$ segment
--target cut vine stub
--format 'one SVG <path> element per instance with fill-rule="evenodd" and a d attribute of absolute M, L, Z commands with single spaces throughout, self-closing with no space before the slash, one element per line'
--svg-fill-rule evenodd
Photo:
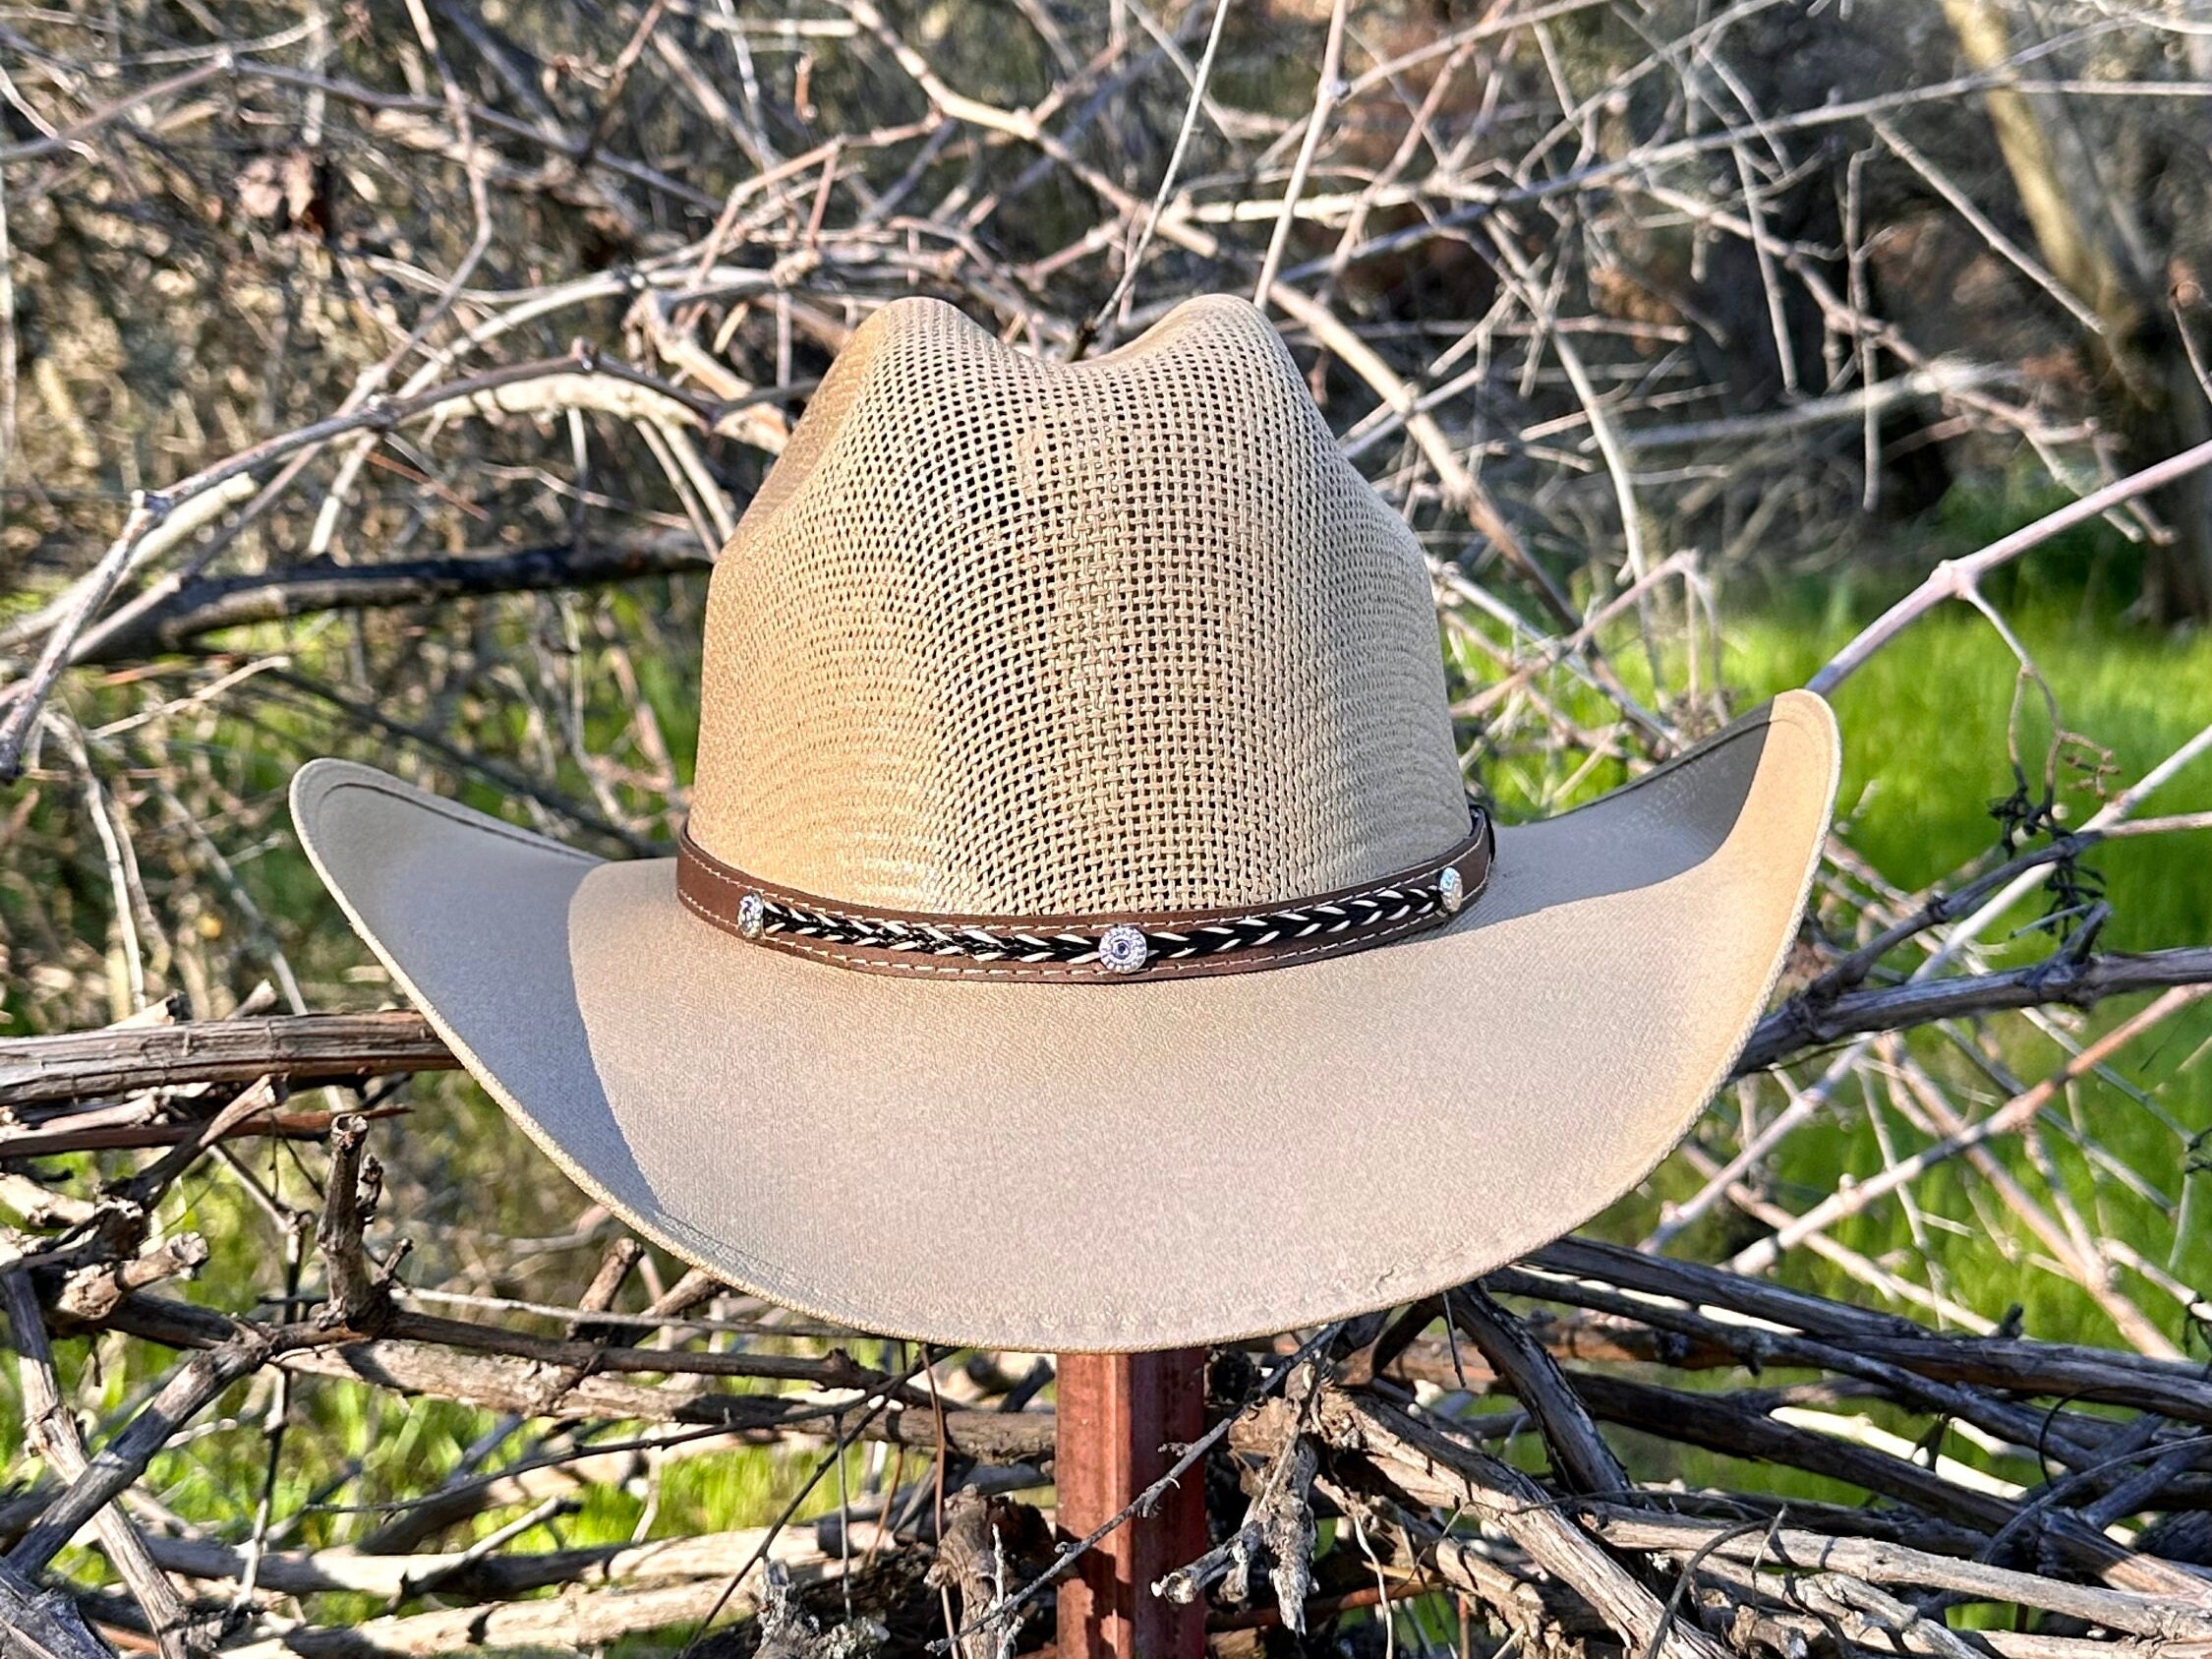
<path fill-rule="evenodd" d="M 1060 1527 L 1075 1539 L 1086 1536 L 1127 1509 L 1140 1493 L 1166 1473 L 1182 1447 L 1199 1438 L 1204 1428 L 1205 1349 L 1193 1348 L 1142 1354 L 1063 1354 L 1058 1356 L 1056 1479 Z M 1203 1600 L 1182 1607 L 1152 1593 L 1151 1584 L 1205 1553 L 1208 1544 L 1203 1478 L 1195 1468 L 1163 1496 L 1150 1515 L 1134 1515 L 1085 1556 L 1059 1590 L 1057 1651 L 1061 1659 L 1201 1659 L 1206 1652 Z"/>

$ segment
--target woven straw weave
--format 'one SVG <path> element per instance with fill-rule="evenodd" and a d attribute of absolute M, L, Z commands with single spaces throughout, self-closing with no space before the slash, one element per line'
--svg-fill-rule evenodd
<path fill-rule="evenodd" d="M 717 566 L 711 588 L 692 833 L 707 852 L 766 880 L 860 907 L 993 916 L 1050 916 L 1270 904 L 1357 884 L 1437 855 L 1467 831 L 1429 588 L 1412 533 L 1341 455 L 1273 328 L 1242 300 L 1192 300 L 1125 349 L 1079 365 L 1048 364 L 1000 343 L 938 301 L 905 299 L 877 311 L 841 354 Z"/>

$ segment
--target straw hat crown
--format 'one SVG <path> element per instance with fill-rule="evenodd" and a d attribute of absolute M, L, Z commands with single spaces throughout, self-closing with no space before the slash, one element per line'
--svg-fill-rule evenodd
<path fill-rule="evenodd" d="M 1343 458 L 1273 327 L 1241 299 L 1186 302 L 1132 345 L 1086 363 L 1050 364 L 1000 342 L 940 302 L 912 298 L 878 310 L 840 355 L 716 567 L 707 615 L 700 738 L 690 833 L 705 851 L 769 882 L 860 907 L 983 916 L 1065 916 L 1267 904 L 1357 885 L 1438 854 L 1468 831 L 1425 561 L 1408 527 Z"/>

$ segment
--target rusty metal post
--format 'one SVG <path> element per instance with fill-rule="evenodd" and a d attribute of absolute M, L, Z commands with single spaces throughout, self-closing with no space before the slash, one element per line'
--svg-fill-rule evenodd
<path fill-rule="evenodd" d="M 1165 1448 L 1194 1441 L 1203 1433 L 1205 1350 L 1186 1349 L 1136 1355 L 1066 1354 L 1058 1356 L 1056 1479 L 1060 1526 L 1075 1537 L 1084 1537 L 1117 1514 L 1169 1468 L 1176 1455 Z M 1058 1591 L 1058 1659 L 1203 1659 L 1205 1649 L 1203 1605 L 1178 1607 L 1151 1593 L 1152 1582 L 1202 1554 L 1208 1545 L 1202 1471 L 1193 1468 L 1149 1516 L 1134 1517 L 1085 1558 Z"/>

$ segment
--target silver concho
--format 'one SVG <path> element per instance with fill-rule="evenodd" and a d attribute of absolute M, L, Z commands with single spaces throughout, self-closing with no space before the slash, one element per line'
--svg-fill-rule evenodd
<path fill-rule="evenodd" d="M 1100 937 L 1098 951 L 1100 964 L 1111 973 L 1130 974 L 1142 970 L 1151 955 L 1149 943 L 1143 931 L 1134 924 L 1122 923 L 1109 927 Z"/>
<path fill-rule="evenodd" d="M 737 908 L 737 919 L 739 932 L 746 938 L 759 938 L 764 930 L 765 917 L 765 903 L 758 894 L 747 893 L 741 899 Z"/>
<path fill-rule="evenodd" d="M 1448 866 L 1439 873 L 1438 886 L 1443 908 L 1447 914 L 1458 914 L 1464 901 L 1464 884 L 1459 870 L 1455 867 Z"/>

